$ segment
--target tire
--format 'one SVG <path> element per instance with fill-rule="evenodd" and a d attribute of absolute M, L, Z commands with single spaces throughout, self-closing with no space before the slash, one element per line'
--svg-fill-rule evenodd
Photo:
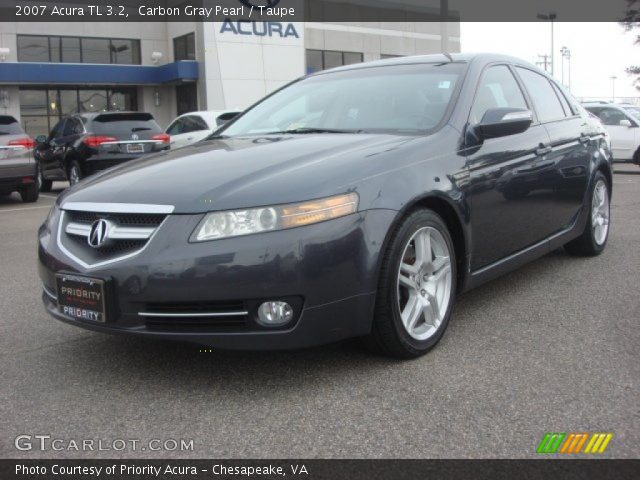
<path fill-rule="evenodd" d="M 443 219 L 432 210 L 420 209 L 409 214 L 395 229 L 383 257 L 371 334 L 366 339 L 367 345 L 382 354 L 400 358 L 414 358 L 425 354 L 437 344 L 447 327 L 453 308 L 456 292 L 456 257 L 450 233 Z M 430 252 L 422 257 L 422 263 L 415 249 L 421 245 Z"/>
<path fill-rule="evenodd" d="M 589 192 L 589 200 L 590 198 L 588 219 L 583 232 L 580 236 L 565 245 L 565 250 L 572 255 L 581 256 L 595 256 L 600 254 L 604 250 L 608 238 L 610 222 L 610 187 L 606 178 L 599 170 L 594 177 Z"/>
<path fill-rule="evenodd" d="M 69 165 L 67 175 L 69 182 L 70 186 L 74 185 L 84 178 L 80 164 L 74 159 Z"/>
<path fill-rule="evenodd" d="M 25 187 L 22 187 L 19 192 L 23 202 L 28 203 L 32 203 L 37 201 L 39 197 L 39 191 L 38 184 L 39 183 L 35 182 Z"/>
<path fill-rule="evenodd" d="M 46 180 L 43 175 L 40 163 L 38 161 L 37 166 L 37 170 L 39 190 L 42 192 L 50 192 L 52 188 L 52 183 L 54 183 L 50 180 Z"/>

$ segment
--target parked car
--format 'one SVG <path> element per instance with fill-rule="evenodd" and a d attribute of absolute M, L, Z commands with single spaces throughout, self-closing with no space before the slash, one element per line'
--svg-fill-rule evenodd
<path fill-rule="evenodd" d="M 97 331 L 195 342 L 228 349 L 300 348 L 352 337 L 365 337 L 369 345 L 387 354 L 402 357 L 421 356 L 436 344 L 449 324 L 456 295 L 562 246 L 573 255 L 599 255 L 607 243 L 612 175 L 610 146 L 605 130 L 554 79 L 528 63 L 506 56 L 457 54 L 407 57 L 336 68 L 304 77 L 262 100 L 207 140 L 113 169 L 63 192 L 39 232 L 39 258 L 45 308 L 55 319 Z"/>
<path fill-rule="evenodd" d="M 24 202 L 36 202 L 39 196 L 39 191 L 37 181 L 37 167 L 33 155 L 34 140 L 25 133 L 20 124 L 13 116 L 0 115 L 0 195 L 7 195 L 18 191 Z"/>
<path fill-rule="evenodd" d="M 590 112 L 599 117 L 611 137 L 611 144 L 613 152 L 613 157 L 615 161 L 630 162 L 640 165 L 640 108 L 632 105 L 609 104 L 595 103 L 587 103 L 583 106 Z"/>
<path fill-rule="evenodd" d="M 171 148 L 178 148 L 192 144 L 204 139 L 229 121 L 238 116 L 240 112 L 236 111 L 200 111 L 184 114 L 178 117 L 169 125 L 165 131 L 171 137 L 170 142 Z"/>
<path fill-rule="evenodd" d="M 60 120 L 53 128 L 48 136 L 37 136 L 36 156 L 39 166 L 41 191 L 50 191 L 52 181 L 68 180 L 72 186 L 85 177 L 99 171 L 148 154 L 169 149 L 169 136 L 163 132 L 151 114 L 142 112 L 102 112 L 75 114 Z"/>

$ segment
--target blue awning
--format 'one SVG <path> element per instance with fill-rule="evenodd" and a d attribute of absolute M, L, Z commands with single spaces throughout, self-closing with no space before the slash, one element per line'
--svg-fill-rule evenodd
<path fill-rule="evenodd" d="M 0 64 L 0 84 L 22 85 L 27 84 L 64 84 L 81 85 L 85 84 L 98 85 L 157 85 L 197 81 L 199 76 L 198 61 L 179 61 L 158 66 L 134 65 L 95 64 L 5 62 Z"/>

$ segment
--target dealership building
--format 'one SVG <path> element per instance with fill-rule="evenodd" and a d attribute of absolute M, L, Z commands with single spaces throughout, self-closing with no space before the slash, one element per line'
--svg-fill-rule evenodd
<path fill-rule="evenodd" d="M 460 51 L 459 22 L 349 23 L 273 22 L 226 21 L 217 22 L 82 23 L 0 22 L 0 113 L 16 116 L 32 136 L 48 133 L 61 116 L 72 113 L 111 110 L 137 110 L 151 112 L 163 128 L 177 115 L 196 110 L 242 109 L 282 85 L 307 73 L 342 65 L 397 56 Z"/>

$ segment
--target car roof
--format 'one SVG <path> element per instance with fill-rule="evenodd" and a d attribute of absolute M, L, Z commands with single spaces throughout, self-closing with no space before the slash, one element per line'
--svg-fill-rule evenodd
<path fill-rule="evenodd" d="M 378 66 L 403 65 L 420 64 L 447 63 L 469 63 L 477 61 L 482 63 L 501 62 L 511 63 L 526 66 L 544 74 L 548 76 L 548 74 L 531 63 L 516 57 L 501 54 L 489 53 L 449 53 L 445 54 L 415 55 L 397 57 L 347 65 L 320 71 L 311 75 L 319 75 L 331 72 L 362 69 Z"/>

